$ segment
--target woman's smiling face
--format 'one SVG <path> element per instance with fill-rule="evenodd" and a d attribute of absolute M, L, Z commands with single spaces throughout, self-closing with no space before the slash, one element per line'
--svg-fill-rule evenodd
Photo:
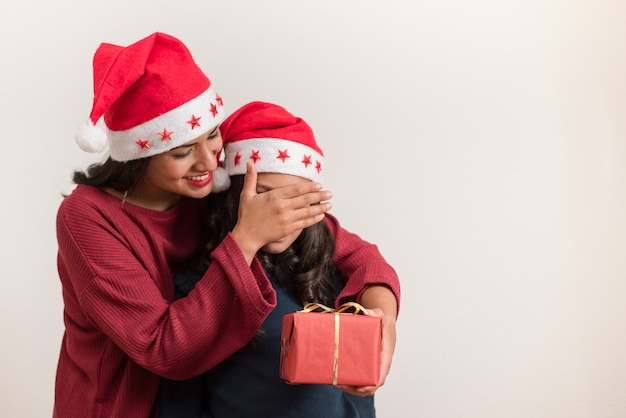
<path fill-rule="evenodd" d="M 151 158 L 144 178 L 138 182 L 131 192 L 133 203 L 156 210 L 166 210 L 174 206 L 183 195 L 192 198 L 203 198 L 212 192 L 212 172 L 218 168 L 218 155 L 222 148 L 223 143 L 219 128 L 215 129 L 180 146 Z"/>

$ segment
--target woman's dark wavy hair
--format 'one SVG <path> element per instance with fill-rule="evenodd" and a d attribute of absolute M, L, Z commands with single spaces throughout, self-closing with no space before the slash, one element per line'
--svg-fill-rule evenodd
<path fill-rule="evenodd" d="M 287 250 L 279 254 L 270 254 L 259 251 L 257 255 L 264 269 L 270 272 L 284 288 L 293 290 L 303 305 L 310 302 L 321 303 L 332 306 L 336 295 L 335 282 L 335 270 L 333 259 L 335 240 L 325 222 L 321 222 L 304 229 L 300 235 Z M 231 185 L 229 189 L 221 193 L 209 194 L 207 215 L 203 222 L 203 237 L 207 240 L 201 247 L 197 256 L 196 268 L 200 272 L 204 272 L 210 263 L 210 254 L 234 227 L 237 221 L 240 195 L 243 187 L 244 175 L 231 176 Z"/>
<path fill-rule="evenodd" d="M 103 162 L 95 163 L 89 166 L 86 171 L 78 170 L 74 171 L 72 179 L 75 184 L 82 184 L 97 187 L 110 187 L 120 192 L 124 192 L 133 188 L 146 172 L 150 157 L 124 162 L 115 161 L 109 157 Z"/>

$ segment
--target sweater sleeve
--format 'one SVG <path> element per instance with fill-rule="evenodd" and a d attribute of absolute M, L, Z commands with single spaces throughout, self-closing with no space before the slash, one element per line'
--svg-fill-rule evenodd
<path fill-rule="evenodd" d="M 359 301 L 363 292 L 371 285 L 385 285 L 395 294 L 399 313 L 400 301 L 400 285 L 398 276 L 393 267 L 388 264 L 376 246 L 362 239 L 357 235 L 342 228 L 336 218 L 327 213 L 325 220 L 336 241 L 334 260 L 335 265 L 341 276 L 346 279 L 346 284 L 336 301 L 337 306 L 351 300 Z"/>
<path fill-rule="evenodd" d="M 235 241 L 229 235 L 213 253 L 211 266 L 187 297 L 171 302 L 165 299 L 158 285 L 159 279 L 133 246 L 95 210 L 78 217 L 68 214 L 69 208 L 59 212 L 57 227 L 59 246 L 59 270 L 64 287 L 66 326 L 73 336 L 68 336 L 69 350 L 107 350 L 107 339 L 142 367 L 158 375 L 172 379 L 188 379 L 212 367 L 245 345 L 252 337 L 276 303 L 276 295 L 257 260 L 249 267 Z"/>

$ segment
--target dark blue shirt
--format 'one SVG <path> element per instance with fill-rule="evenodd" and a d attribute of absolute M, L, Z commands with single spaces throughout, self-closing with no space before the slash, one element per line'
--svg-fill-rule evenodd
<path fill-rule="evenodd" d="M 163 379 L 159 396 L 161 418 L 195 418 L 199 417 L 224 418 L 244 418 L 248 417 L 265 418 L 295 417 L 300 418 L 375 418 L 374 397 L 356 397 L 330 385 L 289 385 L 279 378 L 280 350 L 280 342 L 283 316 L 303 308 L 296 298 L 294 293 L 284 289 L 276 283 L 273 277 L 267 273 L 277 293 L 277 306 L 266 319 L 262 326 L 265 334 L 262 339 L 258 337 L 216 367 L 196 378 L 181 382 L 176 382 Z M 182 295 L 188 293 L 189 283 L 194 277 L 187 275 L 177 275 L 174 279 Z"/>

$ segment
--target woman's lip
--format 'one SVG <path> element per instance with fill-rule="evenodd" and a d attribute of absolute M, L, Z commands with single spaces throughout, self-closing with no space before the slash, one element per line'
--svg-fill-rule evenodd
<path fill-rule="evenodd" d="M 189 184 L 196 187 L 203 187 L 207 185 L 212 181 L 212 176 L 213 178 L 212 172 L 208 172 L 208 173 L 203 175 L 190 177 L 185 177 L 184 180 Z"/>

